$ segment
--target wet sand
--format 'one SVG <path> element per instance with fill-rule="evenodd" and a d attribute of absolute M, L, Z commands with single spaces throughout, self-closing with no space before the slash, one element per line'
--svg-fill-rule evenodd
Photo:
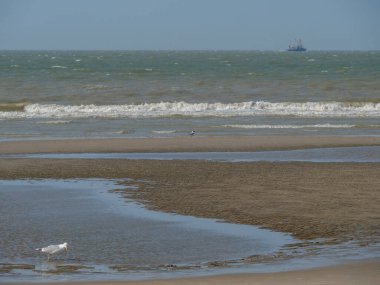
<path fill-rule="evenodd" d="M 355 146 L 363 146 L 380 145 L 380 137 L 366 137 L 312 136 L 240 136 L 218 137 L 202 137 L 198 136 L 192 137 L 186 137 L 162 138 L 144 138 L 84 139 L 47 140 L 19 141 L 6 141 L 0 142 L 0 154 L 35 153 L 74 153 L 93 152 L 97 153 L 112 152 L 169 152 L 224 151 L 252 151 L 322 147 Z"/>
<path fill-rule="evenodd" d="M 128 192 L 128 196 L 141 201 L 149 207 L 158 210 L 196 216 L 215 218 L 237 223 L 257 225 L 274 230 L 290 233 L 301 239 L 326 238 L 333 243 L 351 240 L 357 241 L 364 246 L 369 243 L 379 241 L 380 233 L 380 199 L 379 191 L 380 179 L 380 163 L 318 163 L 296 162 L 264 162 L 230 163 L 199 161 L 164 161 L 108 159 L 48 159 L 0 158 L 0 179 L 38 178 L 131 178 L 140 181 L 140 190 Z M 198 138 L 119 140 L 83 140 L 31 142 L 0 142 L 0 154 L 20 153 L 63 152 L 119 152 L 138 151 L 142 152 L 179 151 L 244 151 L 253 150 L 364 145 L 380 145 L 380 138 L 357 138 L 345 137 L 341 138 L 303 137 L 257 138 L 224 138 L 219 144 L 217 138 Z M 280 284 L 305 284 L 305 280 L 310 284 L 321 284 L 325 272 L 329 276 L 325 284 L 378 284 L 380 267 L 378 259 L 369 265 L 346 269 L 320 269 L 303 272 L 280 273 L 265 275 L 252 275 L 224 276 L 196 279 L 199 284 Z M 177 281 L 155 281 L 155 284 L 173 284 Z M 194 284 L 193 279 L 185 282 L 180 284 Z"/>
<path fill-rule="evenodd" d="M 355 239 L 365 243 L 380 236 L 380 197 L 379 193 L 380 177 L 380 163 L 323 163 L 301 162 L 257 162 L 227 163 L 207 161 L 170 161 L 107 159 L 80 159 L 0 158 L 0 178 L 7 179 L 34 178 L 127 178 L 148 181 L 140 185 L 140 191 L 130 191 L 129 196 L 142 202 L 152 209 L 188 215 L 221 219 L 231 222 L 256 225 L 270 229 L 290 233 L 300 239 L 329 238 L 337 241 Z M 265 147 L 281 149 L 298 146 L 310 147 L 313 143 L 322 146 L 364 144 L 378 144 L 380 138 L 370 137 L 357 138 L 351 137 L 280 137 L 185 138 L 169 139 L 138 139 L 92 140 L 5 142 L 0 143 L 1 154 L 10 153 L 53 152 L 98 152 L 122 150 L 163 151 L 167 149 L 188 151 L 193 150 L 189 145 L 192 141 L 200 152 L 211 149 L 227 150 L 226 146 L 232 143 L 231 148 L 237 151 L 247 150 L 246 147 L 258 148 Z"/>
<path fill-rule="evenodd" d="M 267 285 L 318 285 L 322 284 L 327 285 L 376 285 L 380 284 L 380 260 L 377 259 L 358 263 L 354 263 L 337 266 L 299 271 L 273 273 L 253 274 L 224 275 L 209 277 L 184 278 L 180 279 L 162 280 L 135 281 L 115 282 L 87 282 L 69 283 L 74 285 L 75 284 L 87 285 L 91 284 L 104 285 L 110 284 L 140 285 L 173 285 L 175 284 L 190 285 L 196 284 L 201 285 L 228 285 L 232 284 Z M 52 283 L 56 285 L 68 284 L 66 283 Z M 17 283 L 10 283 L 14 285 Z"/>
<path fill-rule="evenodd" d="M 257 225 L 274 230 L 291 233 L 296 237 L 302 239 L 324 238 L 347 239 L 355 238 L 364 241 L 370 237 L 380 237 L 380 197 L 379 193 L 380 177 L 380 163 L 305 163 L 289 162 L 277 163 L 265 162 L 243 163 L 230 163 L 199 161 L 165 161 L 109 159 L 105 160 L 87 159 L 25 159 L 9 158 L 0 160 L 0 178 L 5 179 L 36 178 L 128 178 L 147 181 L 139 183 L 140 190 L 129 191 L 129 196 L 142 202 L 152 208 L 158 210 L 196 216 L 224 219 L 231 222 Z"/>

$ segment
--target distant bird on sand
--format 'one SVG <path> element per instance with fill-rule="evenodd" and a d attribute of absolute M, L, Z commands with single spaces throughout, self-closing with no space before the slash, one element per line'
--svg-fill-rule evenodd
<path fill-rule="evenodd" d="M 190 136 L 194 136 L 195 135 L 195 131 L 193 129 L 189 134 Z"/>
<path fill-rule="evenodd" d="M 49 254 L 48 255 L 48 261 L 50 260 L 50 256 L 53 255 L 61 253 L 66 250 L 67 252 L 67 249 L 68 245 L 66 241 L 65 243 L 56 245 L 50 245 L 46 247 L 41 248 L 37 248 L 36 250 L 41 252 Z"/>

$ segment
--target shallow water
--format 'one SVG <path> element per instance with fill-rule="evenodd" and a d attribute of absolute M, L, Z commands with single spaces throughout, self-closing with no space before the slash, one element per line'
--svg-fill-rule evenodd
<path fill-rule="evenodd" d="M 52 244 L 68 242 L 69 250 L 67 254 L 57 257 L 58 265 L 73 264 L 90 267 L 77 269 L 86 272 L 102 272 L 108 274 L 113 271 L 111 267 L 117 265 L 114 270 L 139 271 L 158 269 L 166 269 L 169 264 L 194 268 L 205 265 L 207 262 L 231 260 L 254 254 L 265 255 L 275 252 L 284 245 L 296 241 L 289 236 L 250 226 L 221 223 L 215 220 L 168 214 L 150 211 L 135 203 L 127 203 L 116 193 L 109 192 L 110 189 L 121 189 L 113 180 L 27 180 L 4 181 L 0 182 L 0 209 L 1 214 L 0 227 L 2 235 L 0 242 L 0 263 L 25 263 L 34 265 L 37 271 L 29 272 L 32 276 L 40 277 L 39 271 L 44 274 L 56 269 L 56 264 L 46 263 L 46 256 L 37 253 L 32 249 Z"/>
<path fill-rule="evenodd" d="M 331 264 L 340 260 L 357 259 L 380 256 L 380 244 L 373 244 L 363 248 L 353 243 L 325 246 L 322 240 L 305 242 L 296 240 L 288 235 L 261 229 L 253 226 L 225 223 L 212 219 L 198 218 L 151 211 L 132 201 L 121 196 L 123 187 L 138 191 L 132 180 L 123 180 L 128 186 L 118 184 L 116 180 L 92 179 L 81 179 L 59 180 L 45 179 L 41 180 L 0 180 L 0 187 L 0 282 L 37 282 L 121 280 L 136 280 L 156 278 L 168 278 L 232 273 L 269 272 L 299 269 Z M 69 251 L 48 262 L 43 254 L 36 252 L 34 248 L 68 241 Z"/>
<path fill-rule="evenodd" d="M 104 159 L 131 159 L 154 160 L 207 160 L 216 161 L 239 162 L 272 161 L 285 161 L 324 162 L 354 162 L 358 163 L 373 162 L 380 162 L 380 146 L 371 146 L 367 147 L 347 147 L 325 148 L 304 149 L 298 150 L 274 151 L 246 152 L 189 152 L 167 153 L 96 153 L 42 154 L 10 155 L 3 156 L 5 157 L 47 158 L 52 158 L 56 159 L 63 158 Z"/>

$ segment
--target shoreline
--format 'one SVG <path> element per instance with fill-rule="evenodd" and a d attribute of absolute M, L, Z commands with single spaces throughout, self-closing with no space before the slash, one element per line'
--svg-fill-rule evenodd
<path fill-rule="evenodd" d="M 380 284 L 380 259 L 370 259 L 370 260 L 346 262 L 338 265 L 300 270 L 279 272 L 267 273 L 252 273 L 234 274 L 220 275 L 201 277 L 188 277 L 168 279 L 141 280 L 135 281 L 121 281 L 67 282 L 56 282 L 52 283 L 46 282 L 39 282 L 45 285 L 88 285 L 92 284 L 101 285 L 172 285 L 176 284 L 191 285 L 195 284 L 202 285 L 228 285 L 232 284 L 267 285 L 317 285 L 321 284 L 330 285 L 376 285 Z M 35 284 L 37 283 L 17 282 L 13 283 L 5 282 L 0 284 L 7 285 Z"/>
<path fill-rule="evenodd" d="M 309 148 L 343 147 L 356 146 L 380 146 L 380 137 L 371 137 L 367 136 L 359 137 L 337 136 L 279 136 L 221 136 L 209 137 L 197 136 L 161 138 L 106 138 L 84 139 L 80 138 L 72 139 L 42 140 L 18 141 L 0 141 L 0 154 L 53 153 L 101 153 L 146 152 L 233 152 L 300 149 Z"/>

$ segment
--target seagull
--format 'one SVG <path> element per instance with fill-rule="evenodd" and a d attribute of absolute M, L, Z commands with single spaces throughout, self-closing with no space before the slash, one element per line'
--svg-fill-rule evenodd
<path fill-rule="evenodd" d="M 189 134 L 190 136 L 194 136 L 195 135 L 195 131 L 193 129 Z"/>
<path fill-rule="evenodd" d="M 41 248 L 37 248 L 36 250 L 41 252 L 49 254 L 48 255 L 48 261 L 50 260 L 50 256 L 56 254 L 62 253 L 65 249 L 67 252 L 67 246 L 68 246 L 67 242 L 64 243 L 56 245 L 50 245 L 46 247 Z"/>

